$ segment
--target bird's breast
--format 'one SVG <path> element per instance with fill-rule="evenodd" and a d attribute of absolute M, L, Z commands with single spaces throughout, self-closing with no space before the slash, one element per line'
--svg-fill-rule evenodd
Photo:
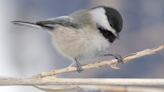
<path fill-rule="evenodd" d="M 73 59 L 75 58 L 80 62 L 86 61 L 90 59 L 98 57 L 106 52 L 110 45 L 109 41 L 103 37 L 100 33 L 97 32 L 97 30 L 87 31 L 83 29 L 77 29 L 66 27 L 59 26 L 51 33 L 53 42 L 52 42 L 55 46 L 58 51 L 65 56 L 71 59 Z"/>

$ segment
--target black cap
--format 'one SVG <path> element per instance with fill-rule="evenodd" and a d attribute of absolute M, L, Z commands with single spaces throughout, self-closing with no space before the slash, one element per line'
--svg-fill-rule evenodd
<path fill-rule="evenodd" d="M 106 11 L 106 13 L 105 13 L 107 17 L 111 27 L 113 27 L 118 33 L 122 30 L 123 24 L 123 20 L 120 14 L 116 9 L 110 7 L 100 6 L 103 7 Z"/>

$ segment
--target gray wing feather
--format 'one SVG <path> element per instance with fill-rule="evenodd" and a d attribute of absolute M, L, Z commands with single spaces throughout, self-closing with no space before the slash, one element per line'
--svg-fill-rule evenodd
<path fill-rule="evenodd" d="M 34 23 L 21 21 L 15 21 L 11 22 L 14 23 L 16 25 L 29 27 L 37 29 L 46 30 L 51 31 L 55 28 L 53 27 L 41 25 L 38 25 Z"/>
<path fill-rule="evenodd" d="M 36 22 L 36 24 L 40 25 L 53 24 L 57 24 L 68 27 L 78 28 L 79 27 L 77 23 L 75 23 L 75 22 L 71 17 L 67 16 L 60 16 L 62 17 L 53 18 L 41 21 Z"/>

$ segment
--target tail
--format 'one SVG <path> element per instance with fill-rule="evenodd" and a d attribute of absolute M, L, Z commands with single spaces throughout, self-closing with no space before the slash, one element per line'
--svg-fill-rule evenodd
<path fill-rule="evenodd" d="M 27 22 L 21 21 L 13 21 L 12 23 L 16 25 L 30 27 L 32 28 L 44 30 L 51 31 L 55 28 L 53 27 L 42 25 L 38 25 L 34 23 Z"/>

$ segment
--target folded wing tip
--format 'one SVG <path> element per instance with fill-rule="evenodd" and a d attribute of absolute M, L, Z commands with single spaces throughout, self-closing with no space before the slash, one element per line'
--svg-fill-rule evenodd
<path fill-rule="evenodd" d="M 35 23 L 22 21 L 11 21 L 11 23 L 12 23 L 19 26 L 24 26 L 38 29 L 41 29 L 44 30 L 42 29 L 51 30 L 49 31 L 53 30 L 53 27 L 46 26 L 42 25 L 39 25 Z"/>

